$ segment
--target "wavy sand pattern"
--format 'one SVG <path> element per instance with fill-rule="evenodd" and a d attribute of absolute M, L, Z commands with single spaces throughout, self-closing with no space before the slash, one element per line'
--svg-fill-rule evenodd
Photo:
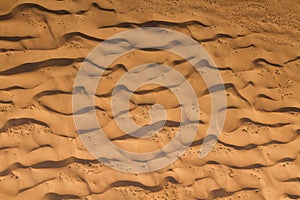
<path fill-rule="evenodd" d="M 172 1 L 144 0 L 138 1 L 92 0 L 2 0 L 0 4 L 0 181 L 0 199 L 184 199 L 300 199 L 300 95 L 299 91 L 300 85 L 300 5 L 298 0 L 238 1 L 199 1 L 177 0 Z M 122 75 L 137 65 L 150 62 L 163 63 L 181 72 L 195 89 L 201 111 L 198 133 L 190 148 L 174 163 L 159 171 L 143 174 L 134 174 L 119 172 L 106 167 L 91 156 L 79 140 L 72 117 L 72 89 L 76 73 L 87 54 L 97 45 L 108 37 L 125 30 L 148 26 L 153 26 L 173 29 L 188 35 L 203 45 L 217 65 L 224 80 L 227 96 L 227 117 L 224 129 L 217 144 L 211 153 L 203 159 L 198 159 L 198 153 L 207 129 L 210 117 L 210 97 L 202 79 L 186 61 L 170 53 L 161 51 L 135 51 L 124 56 L 115 61 L 102 79 L 96 95 L 97 112 L 99 121 L 104 128 L 108 137 L 116 144 L 125 149 L 138 152 L 147 152 L 158 148 L 170 141 L 178 128 L 179 116 L 179 103 L 167 88 L 154 84 L 144 86 L 135 91 L 129 106 L 134 120 L 139 124 L 146 124 L 150 121 L 147 112 L 151 104 L 160 103 L 166 107 L 170 122 L 154 137 L 147 139 L 135 139 L 128 137 L 118 129 L 112 118 L 110 102 L 113 86 Z"/>

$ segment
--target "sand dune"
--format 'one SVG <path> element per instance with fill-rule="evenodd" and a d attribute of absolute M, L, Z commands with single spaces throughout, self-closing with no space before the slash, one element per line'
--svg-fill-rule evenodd
<path fill-rule="evenodd" d="M 153 0 L 147 1 L 49 0 L 2 0 L 0 4 L 0 182 L 0 199 L 268 199 L 300 199 L 300 92 L 300 29 L 300 5 L 298 0 L 238 1 L 190 1 L 186 0 L 160 1 Z M 146 152 L 160 148 L 173 138 L 180 122 L 180 105 L 169 89 L 155 84 L 143 86 L 134 91 L 129 104 L 130 112 L 137 124 L 143 125 L 149 123 L 148 106 L 157 103 L 165 106 L 169 122 L 155 137 L 133 139 L 120 130 L 114 121 L 111 108 L 111 99 L 113 87 L 121 76 L 134 67 L 144 63 L 155 62 L 167 65 L 181 73 L 192 86 L 196 94 L 200 109 L 199 126 L 194 142 L 176 162 L 158 171 L 148 173 L 134 174 L 116 171 L 106 166 L 93 157 L 86 149 L 80 140 L 73 121 L 72 98 L 73 84 L 78 70 L 91 50 L 109 37 L 120 32 L 139 27 L 160 27 L 176 30 L 191 37 L 204 47 L 216 64 L 223 78 L 226 92 L 227 112 L 225 124 L 217 144 L 207 157 L 199 160 L 199 151 L 210 122 L 211 113 L 210 96 L 202 78 L 189 63 L 178 56 L 164 51 L 147 51 L 140 50 L 126 54 L 112 63 L 102 78 L 95 95 L 97 117 L 107 136 L 115 144 L 129 151 L 138 152 Z M 78 110 L 75 114 L 86 112 Z"/>

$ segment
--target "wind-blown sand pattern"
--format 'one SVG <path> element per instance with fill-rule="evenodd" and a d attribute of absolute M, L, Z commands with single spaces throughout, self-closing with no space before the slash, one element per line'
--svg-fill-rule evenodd
<path fill-rule="evenodd" d="M 1 0 L 0 5 L 0 193 L 0 199 L 185 199 L 300 199 L 300 92 L 300 4 L 298 0 L 238 1 L 196 1 L 180 0 L 168 1 L 146 0 L 142 1 L 86 0 Z M 169 28 L 188 35 L 199 42 L 207 51 L 217 65 L 224 80 L 227 97 L 227 116 L 224 128 L 217 144 L 207 157 L 199 159 L 199 151 L 210 120 L 210 98 L 203 80 L 187 62 L 179 57 L 164 51 L 137 51 L 129 53 L 115 61 L 102 79 L 97 91 L 96 100 L 98 118 L 107 135 L 114 143 L 127 150 L 137 152 L 145 152 L 157 149 L 170 141 L 178 128 L 179 118 L 179 103 L 167 88 L 154 84 L 141 87 L 135 92 L 129 105 L 134 120 L 141 125 L 149 123 L 148 109 L 151 104 L 159 103 L 165 106 L 170 122 L 160 133 L 150 139 L 134 139 L 125 135 L 117 128 L 112 118 L 110 98 L 114 84 L 127 71 L 140 64 L 151 62 L 163 63 L 177 70 L 184 75 L 196 91 L 201 113 L 198 133 L 190 148 L 174 163 L 159 171 L 142 174 L 131 174 L 110 169 L 91 156 L 81 142 L 76 131 L 72 115 L 72 93 L 75 76 L 82 62 L 93 48 L 112 35 L 130 29 L 149 26 Z"/>

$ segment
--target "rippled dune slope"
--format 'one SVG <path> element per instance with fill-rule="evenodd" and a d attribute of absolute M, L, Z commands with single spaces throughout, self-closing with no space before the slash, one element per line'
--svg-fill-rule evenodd
<path fill-rule="evenodd" d="M 266 199 L 270 200 L 283 199 L 300 199 L 300 29 L 300 3 L 296 0 L 239 1 L 179 0 L 169 1 L 147 0 L 132 1 L 118 0 L 1 0 L 0 5 L 0 199 L 173 199 Z M 178 128 L 180 104 L 168 89 L 155 84 L 144 86 L 135 91 L 129 104 L 132 115 L 137 124 L 143 125 L 150 122 L 147 113 L 150 105 L 157 103 L 164 105 L 172 123 L 166 125 L 156 136 L 146 139 L 134 139 L 126 136 L 113 122 L 110 100 L 114 83 L 127 71 L 137 65 L 150 62 L 164 63 L 182 73 L 195 89 L 201 112 L 198 131 L 195 140 L 185 153 L 174 163 L 158 171 L 142 174 L 134 174 L 113 170 L 92 157 L 81 142 L 76 131 L 72 115 L 72 93 L 75 76 L 84 60 L 91 50 L 109 37 L 120 32 L 139 27 L 160 27 L 176 30 L 191 37 L 204 47 L 216 64 L 223 78 L 226 91 L 227 113 L 224 128 L 217 144 L 207 157 L 199 159 L 198 155 L 210 121 L 210 98 L 203 80 L 187 62 L 178 56 L 162 51 L 138 51 L 129 53 L 115 61 L 103 77 L 96 94 L 97 116 L 107 135 L 115 144 L 130 151 L 140 152 L 158 149 L 172 139 Z"/>

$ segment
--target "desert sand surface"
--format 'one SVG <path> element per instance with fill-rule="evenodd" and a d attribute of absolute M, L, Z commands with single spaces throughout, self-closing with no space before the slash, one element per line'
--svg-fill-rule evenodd
<path fill-rule="evenodd" d="M 300 199 L 300 20 L 300 0 L 267 0 L 263 1 L 203 0 L 176 0 L 170 1 L 152 0 L 0 0 L 0 199 L 36 200 L 79 199 L 93 200 L 162 199 L 186 200 L 195 199 L 244 199 L 255 200 Z M 145 125 L 149 124 L 148 106 L 157 103 L 164 105 L 169 120 L 174 122 L 166 125 L 156 136 L 148 138 L 128 138 L 116 125 L 112 117 L 111 104 L 111 96 L 114 85 L 121 76 L 137 65 L 149 62 L 158 62 L 169 66 L 181 73 L 190 82 L 196 93 L 200 108 L 199 127 L 193 143 L 177 161 L 157 171 L 146 173 L 128 173 L 115 170 L 106 166 L 91 155 L 80 140 L 73 121 L 72 98 L 73 85 L 76 74 L 85 58 L 92 49 L 108 38 L 123 31 L 141 27 L 160 27 L 178 31 L 192 38 L 202 45 L 216 64 L 223 78 L 226 91 L 226 120 L 218 142 L 211 152 L 200 160 L 198 155 L 210 121 L 210 97 L 202 78 L 189 63 L 178 56 L 164 51 L 148 51 L 138 50 L 127 54 L 117 59 L 102 78 L 96 93 L 96 109 L 99 122 L 104 128 L 109 139 L 122 148 L 134 152 L 148 152 L 161 147 L 170 141 L 178 128 L 180 120 L 179 102 L 169 89 L 155 84 L 146 85 L 137 89 L 134 93 L 129 104 L 131 117 L 138 125 Z"/>

